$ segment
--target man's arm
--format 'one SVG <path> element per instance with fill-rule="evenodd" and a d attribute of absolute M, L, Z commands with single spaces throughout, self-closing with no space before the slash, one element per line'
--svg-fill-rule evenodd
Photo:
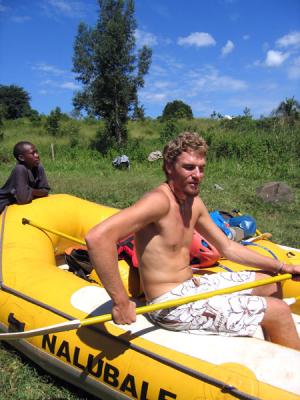
<path fill-rule="evenodd" d="M 14 168 L 13 175 L 12 180 L 13 178 L 14 195 L 16 199 L 17 204 L 26 204 L 31 202 L 32 198 L 32 189 L 29 185 L 29 181 L 28 172 L 27 168 L 23 165 L 19 164 Z"/>
<path fill-rule="evenodd" d="M 37 187 L 33 188 L 32 189 L 32 199 L 35 198 L 43 197 L 48 196 L 50 189 L 45 171 L 42 165 L 39 165 L 38 168 L 38 178 Z"/>
<path fill-rule="evenodd" d="M 12 177 L 12 185 L 14 189 L 13 195 L 15 196 L 17 204 L 26 204 L 31 202 L 34 198 L 47 196 L 50 189 L 48 183 L 45 172 L 42 166 L 39 166 L 38 172 L 38 176 L 37 187 L 35 188 L 30 185 L 30 180 L 28 170 L 25 166 L 21 164 L 17 164 L 13 172 Z"/>
<path fill-rule="evenodd" d="M 31 191 L 32 195 L 32 199 L 42 197 L 48 196 L 49 190 L 43 189 L 32 189 Z"/>
<path fill-rule="evenodd" d="M 256 267 L 266 271 L 275 273 L 280 272 L 295 274 L 300 274 L 300 266 L 292 265 L 284 265 L 278 260 L 264 256 L 252 250 L 246 246 L 244 246 L 232 240 L 229 240 L 225 234 L 220 230 L 212 220 L 204 204 L 201 201 L 199 216 L 197 223 L 195 227 L 209 242 L 216 247 L 222 256 L 234 262 L 244 265 Z"/>
<path fill-rule="evenodd" d="M 136 232 L 147 225 L 157 221 L 169 211 L 169 203 L 166 195 L 155 190 L 130 207 L 119 212 L 96 226 L 89 231 L 86 237 L 86 241 L 92 263 L 100 279 L 108 293 L 112 299 L 113 303 L 112 313 L 114 321 L 119 324 L 129 324 L 135 321 L 136 317 L 135 310 L 135 303 L 130 301 L 121 279 L 118 267 L 117 241 L 129 234 Z"/>

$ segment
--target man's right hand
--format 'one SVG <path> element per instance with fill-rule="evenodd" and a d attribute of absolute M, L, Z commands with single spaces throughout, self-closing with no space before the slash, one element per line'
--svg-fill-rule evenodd
<path fill-rule="evenodd" d="M 136 304 L 132 301 L 128 299 L 128 302 L 123 304 L 115 304 L 112 309 L 112 313 L 113 321 L 117 324 L 123 325 L 126 324 L 130 324 L 136 321 Z"/>

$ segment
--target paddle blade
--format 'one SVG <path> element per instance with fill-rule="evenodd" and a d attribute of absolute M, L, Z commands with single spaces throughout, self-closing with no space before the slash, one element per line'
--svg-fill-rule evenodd
<path fill-rule="evenodd" d="M 26 331 L 22 332 L 14 332 L 4 333 L 0 334 L 0 340 L 12 340 L 25 339 L 25 338 L 37 336 L 45 334 L 60 332 L 66 331 L 79 328 L 80 326 L 80 320 L 71 320 L 73 321 L 69 321 L 54 325 L 40 328 Z"/>

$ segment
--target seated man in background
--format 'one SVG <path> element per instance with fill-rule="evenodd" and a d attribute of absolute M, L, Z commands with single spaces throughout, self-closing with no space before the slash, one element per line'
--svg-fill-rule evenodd
<path fill-rule="evenodd" d="M 39 154 L 34 144 L 26 141 L 20 141 L 14 147 L 13 154 L 17 161 L 17 163 L 3 187 L 0 190 L 0 214 L 4 209 L 5 207 L 11 204 L 25 204 L 29 203 L 36 198 L 47 196 L 50 189 L 44 169 L 40 162 Z"/>
<path fill-rule="evenodd" d="M 165 146 L 163 154 L 163 168 L 166 175 L 166 181 L 143 197 L 134 204 L 105 220 L 90 230 L 86 237 L 87 244 L 92 263 L 113 302 L 112 312 L 113 320 L 118 324 L 130 324 L 136 320 L 135 303 L 129 299 L 118 270 L 117 241 L 134 231 L 137 258 L 142 285 L 148 303 L 158 303 L 179 298 L 185 296 L 198 294 L 254 281 L 266 277 L 266 274 L 289 273 L 295 275 L 300 274 L 300 265 L 289 265 L 262 255 L 228 238 L 214 223 L 199 195 L 199 186 L 204 177 L 207 147 L 205 141 L 195 133 L 184 132 Z M 273 284 L 226 295 L 218 296 L 150 313 L 149 316 L 153 322 L 167 329 L 203 333 L 210 333 L 234 336 L 253 336 L 257 327 L 261 325 L 268 338 L 273 342 L 300 350 L 300 341 L 289 307 L 282 299 L 282 292 L 280 284 Z M 249 271 L 229 272 L 193 277 L 189 251 L 194 228 L 218 250 L 221 255 L 236 263 L 261 268 L 259 272 Z"/>

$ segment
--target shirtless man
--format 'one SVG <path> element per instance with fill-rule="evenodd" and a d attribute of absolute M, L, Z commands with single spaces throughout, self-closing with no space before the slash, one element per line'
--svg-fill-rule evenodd
<path fill-rule="evenodd" d="M 194 228 L 217 248 L 223 256 L 237 263 L 258 267 L 269 273 L 283 273 L 300 274 L 300 266 L 287 265 L 276 260 L 263 256 L 236 242 L 229 240 L 212 221 L 206 208 L 199 195 L 199 185 L 204 176 L 207 146 L 204 140 L 195 133 L 184 132 L 168 144 L 164 149 L 164 169 L 167 181 L 145 195 L 137 202 L 94 227 L 86 236 L 86 240 L 92 262 L 100 278 L 113 301 L 112 313 L 114 322 L 118 324 L 130 324 L 136 320 L 135 303 L 129 299 L 121 280 L 118 270 L 116 242 L 131 232 L 135 232 L 135 241 L 141 279 L 145 295 L 148 303 L 154 303 L 222 288 L 265 278 L 267 276 L 260 272 L 225 273 L 213 274 L 195 278 L 189 265 L 189 248 Z M 148 315 L 154 322 L 167 329 L 213 333 L 235 336 L 252 336 L 260 323 L 270 341 L 300 350 L 300 341 L 288 306 L 280 299 L 281 293 L 280 285 L 273 284 L 229 295 L 218 296 L 166 310 L 159 310 Z"/>

